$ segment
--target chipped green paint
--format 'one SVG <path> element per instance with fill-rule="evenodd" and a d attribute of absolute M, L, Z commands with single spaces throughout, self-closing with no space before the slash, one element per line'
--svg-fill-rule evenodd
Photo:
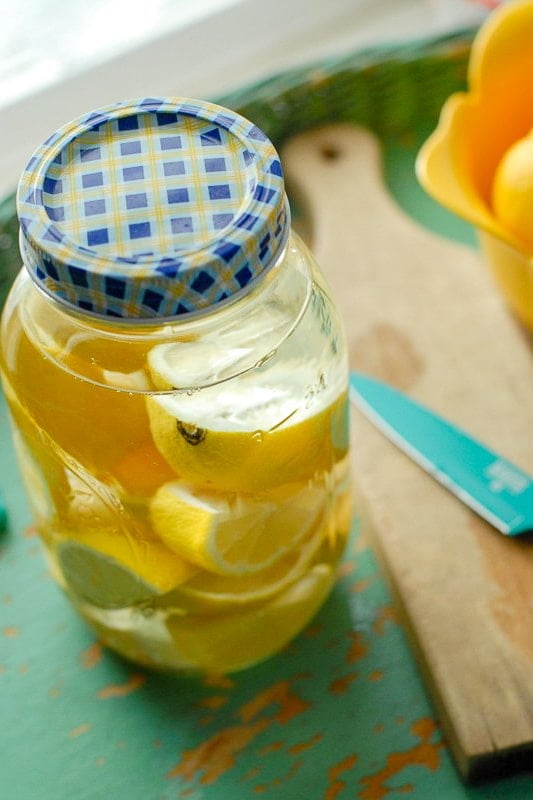
<path fill-rule="evenodd" d="M 0 684 L 3 700 L 3 741 L 0 759 L 9 800 L 56 800 L 65 796 L 89 800 L 172 800 L 242 800 L 258 795 L 286 800 L 304 796 L 318 800 L 425 800 L 431 796 L 455 800 L 486 800 L 483 788 L 465 788 L 457 778 L 373 554 L 356 527 L 333 595 L 310 627 L 276 658 L 237 675 L 192 679 L 142 672 L 115 657 L 97 642 L 48 578 L 41 556 L 27 558 L 36 538 L 20 535 L 30 523 L 10 448 L 2 448 L 0 474 L 6 477 L 11 526 L 3 542 L 0 558 L 2 647 Z M 490 800 L 525 800 L 531 778 L 524 776 L 493 784 Z M 8 442 L 7 420 L 2 414 L 1 442 Z"/>

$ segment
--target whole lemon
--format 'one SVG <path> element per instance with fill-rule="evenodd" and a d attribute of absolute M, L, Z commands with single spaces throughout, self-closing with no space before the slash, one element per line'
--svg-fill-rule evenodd
<path fill-rule="evenodd" d="M 494 177 L 492 191 L 492 203 L 494 212 L 501 224 L 530 250 L 533 251 L 533 130 L 527 136 L 515 142 L 507 151 L 498 165 Z"/>

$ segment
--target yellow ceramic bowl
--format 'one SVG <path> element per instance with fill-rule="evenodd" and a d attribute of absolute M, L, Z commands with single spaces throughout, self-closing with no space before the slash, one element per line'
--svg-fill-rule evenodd
<path fill-rule="evenodd" d="M 503 5 L 490 15 L 474 39 L 468 67 L 468 91 L 452 95 L 444 105 L 438 126 L 422 148 L 417 159 L 417 176 L 427 192 L 441 203 L 476 227 L 485 257 L 509 306 L 528 327 L 533 329 L 533 253 L 497 220 L 491 205 L 492 184 L 495 172 L 503 156 L 514 143 L 526 136 L 533 127 L 533 0 L 521 0 Z"/>

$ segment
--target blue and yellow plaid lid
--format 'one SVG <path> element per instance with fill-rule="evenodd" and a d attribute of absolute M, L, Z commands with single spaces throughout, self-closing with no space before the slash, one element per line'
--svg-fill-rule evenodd
<path fill-rule="evenodd" d="M 147 98 L 130 102 L 121 102 L 81 116 L 54 133 L 34 154 L 20 179 L 17 200 L 23 258 L 34 280 L 50 295 L 89 314 L 128 318 L 172 317 L 204 310 L 242 294 L 276 261 L 288 236 L 289 216 L 280 161 L 272 144 L 256 126 L 238 114 L 208 102 L 176 98 Z"/>

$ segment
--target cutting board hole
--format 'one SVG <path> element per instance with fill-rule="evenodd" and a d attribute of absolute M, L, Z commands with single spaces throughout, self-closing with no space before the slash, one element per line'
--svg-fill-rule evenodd
<path fill-rule="evenodd" d="M 330 161 L 334 161 L 339 159 L 341 155 L 341 151 L 337 145 L 333 144 L 324 144 L 321 149 L 321 155 L 325 160 Z"/>

